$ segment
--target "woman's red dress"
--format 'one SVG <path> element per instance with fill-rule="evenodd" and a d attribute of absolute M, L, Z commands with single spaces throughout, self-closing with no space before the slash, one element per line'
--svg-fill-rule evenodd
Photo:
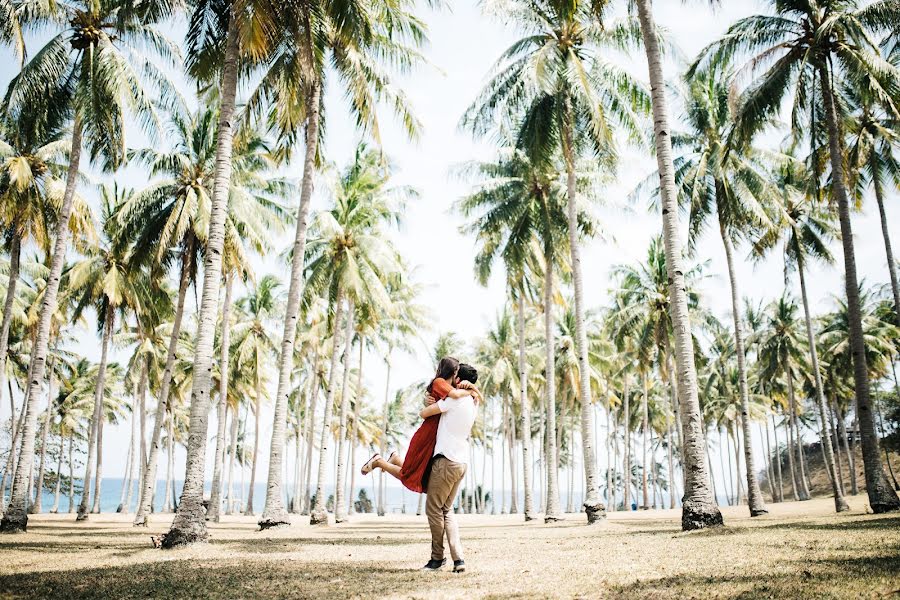
<path fill-rule="evenodd" d="M 427 483 L 425 477 L 434 451 L 438 426 L 441 414 L 427 417 L 411 439 L 401 468 L 400 479 L 404 486 L 414 492 L 423 492 Z M 446 398 L 452 388 L 448 382 L 441 378 L 436 378 L 432 383 L 431 392 L 434 397 L 439 400 Z"/>

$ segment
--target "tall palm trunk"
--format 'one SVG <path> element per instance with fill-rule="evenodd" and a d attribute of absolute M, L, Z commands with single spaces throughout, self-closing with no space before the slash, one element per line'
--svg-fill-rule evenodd
<path fill-rule="evenodd" d="M 148 526 L 157 486 L 157 471 L 162 433 L 168 408 L 168 400 L 184 312 L 184 306 L 190 280 L 192 243 L 182 250 L 178 294 L 167 352 L 167 356 L 159 391 L 148 453 L 142 479 L 138 505 L 133 522 L 133 526 Z"/>
<path fill-rule="evenodd" d="M 766 478 L 773 503 L 777 503 L 778 501 L 774 486 L 773 474 L 771 466 L 771 456 L 770 437 L 768 433 L 768 428 L 765 422 L 757 425 L 761 434 L 764 427 L 765 427 L 764 437 L 760 436 L 765 440 L 765 449 L 766 455 L 765 462 Z"/>
<path fill-rule="evenodd" d="M 313 360 L 313 372 L 310 403 L 307 418 L 307 447 L 305 460 L 303 509 L 302 514 L 308 514 L 311 510 L 311 480 L 312 466 L 314 454 L 314 444 L 316 428 L 315 415 L 317 408 L 319 393 L 319 377 L 318 362 L 319 351 L 317 347 L 314 353 Z M 390 372 L 388 368 L 388 379 Z"/>
<path fill-rule="evenodd" d="M 172 500 L 172 490 L 174 474 L 174 449 L 173 426 L 174 416 L 170 411 L 167 418 L 166 455 L 167 461 L 165 482 L 163 498 L 164 499 L 162 513 L 174 512 L 174 504 Z"/>
<path fill-rule="evenodd" d="M 362 381 L 364 351 L 366 342 L 365 335 L 360 334 L 359 343 L 359 351 L 357 375 L 356 388 L 356 401 L 354 404 L 353 417 L 353 421 L 349 437 L 350 442 L 349 447 L 350 476 L 348 506 L 348 514 L 355 514 L 354 500 L 356 469 L 356 440 L 363 395 L 363 379 Z"/>
<path fill-rule="evenodd" d="M 832 483 L 834 503 L 836 512 L 848 511 L 849 507 L 843 495 L 839 482 L 832 445 L 822 379 L 818 361 L 816 342 L 809 307 L 803 262 L 801 258 L 798 262 L 798 268 L 805 321 L 811 364 L 814 375 L 815 391 L 821 430 L 820 438 L 824 452 L 825 464 Z M 793 243 L 797 244 L 796 237 Z M 798 251 L 797 256 L 802 256 Z M 799 251 L 796 245 L 795 250 Z"/>
<path fill-rule="evenodd" d="M 623 505 L 626 512 L 631 510 L 631 455 L 630 432 L 630 405 L 629 382 L 626 376 L 623 392 L 623 406 L 622 410 L 624 427 L 624 432 L 623 439 L 624 443 L 623 464 Z"/>
<path fill-rule="evenodd" d="M 792 428 L 792 434 L 795 443 L 794 447 L 797 457 L 797 470 L 792 474 L 796 476 L 795 483 L 799 500 L 804 501 L 810 499 L 810 494 L 806 481 L 804 463 L 804 450 L 802 440 L 797 422 L 797 408 L 794 389 L 793 378 L 790 366 L 787 367 L 787 376 L 790 418 L 789 426 Z"/>
<path fill-rule="evenodd" d="M 254 515 L 253 505 L 259 450 L 260 428 L 261 397 L 262 393 L 261 374 L 262 366 L 258 354 L 256 360 L 255 396 L 254 421 L 254 446 L 251 467 L 250 481 L 246 506 L 244 512 L 245 515 Z"/>
<path fill-rule="evenodd" d="M 726 227 L 724 211 L 721 204 L 724 191 L 721 182 L 716 181 L 716 197 L 720 234 L 725 251 L 730 286 L 735 346 L 738 372 L 741 415 L 741 426 L 747 482 L 748 501 L 751 517 L 760 516 L 768 513 L 757 479 L 753 453 L 749 411 L 749 396 L 746 371 L 742 320 L 741 316 L 740 297 L 734 263 L 732 240 Z"/>
<path fill-rule="evenodd" d="M 103 477 L 102 473 L 103 441 L 103 435 L 105 420 L 105 415 L 103 412 L 101 403 L 100 417 L 96 425 L 96 465 L 94 481 L 94 492 L 91 513 L 98 515 L 101 511 L 102 485 Z"/>
<path fill-rule="evenodd" d="M 722 517 L 711 491 L 706 466 L 702 416 L 700 411 L 691 327 L 688 310 L 681 241 L 678 232 L 679 225 L 677 200 L 665 84 L 657 29 L 653 15 L 651 0 L 636 0 L 650 78 L 657 163 L 660 176 L 660 188 L 665 252 L 669 284 L 670 313 L 675 339 L 675 352 L 682 433 L 681 446 L 684 481 L 684 500 L 682 512 L 682 529 L 688 530 L 723 524 Z"/>
<path fill-rule="evenodd" d="M 599 490 L 600 482 L 595 450 L 592 392 L 590 384 L 590 374 L 589 353 L 585 323 L 585 309 L 578 229 L 574 148 L 572 134 L 573 117 L 571 103 L 567 101 L 563 148 L 567 172 L 567 205 L 568 231 L 575 302 L 576 349 L 578 354 L 579 372 L 579 398 L 581 406 L 581 433 L 586 492 L 583 505 L 589 525 L 605 518 L 605 507 L 600 498 Z"/>
<path fill-rule="evenodd" d="M 895 314 L 899 323 L 900 321 L 900 286 L 898 283 L 896 262 L 893 255 L 892 247 L 889 233 L 888 222 L 884 205 L 884 191 L 879 168 L 873 168 L 874 176 L 873 186 L 879 211 L 882 232 L 890 278 Z M 877 164 L 875 160 L 873 156 L 873 164 Z"/>
<path fill-rule="evenodd" d="M 545 368 L 546 428 L 545 458 L 547 471 L 547 498 L 545 506 L 545 523 L 561 520 L 558 480 L 558 471 L 556 409 L 555 364 L 555 356 L 553 298 L 554 278 L 553 266 L 554 262 L 552 250 L 548 240 L 545 244 L 544 310 L 545 324 L 545 343 L 546 357 Z"/>
<path fill-rule="evenodd" d="M 140 495 L 140 487 L 147 462 L 146 418 L 146 398 L 149 376 L 149 365 L 150 357 L 146 356 L 142 363 L 142 368 L 138 390 L 139 430 L 140 441 L 139 468 L 139 475 L 137 479 L 138 489 L 138 495 Z"/>
<path fill-rule="evenodd" d="M 843 446 L 848 459 L 848 463 L 850 471 L 851 495 L 859 495 L 857 470 L 855 453 L 850 441 L 849 435 L 845 425 L 846 414 L 840 410 L 840 406 L 837 406 L 838 418 L 838 429 Z"/>
<path fill-rule="evenodd" d="M 9 505 L 0 522 L 0 532 L 21 532 L 26 530 L 28 519 L 27 513 L 28 491 L 33 466 L 37 416 L 37 401 L 44 378 L 52 318 L 57 309 L 57 298 L 69 235 L 69 224 L 79 172 L 82 136 L 82 123 L 80 114 L 76 111 L 72 131 L 72 140 L 66 184 L 56 225 L 55 240 L 50 269 L 39 315 L 30 367 L 31 374 L 28 381 L 27 401 L 22 409 L 25 415 L 21 433 L 22 442 L 17 466 L 14 476 Z"/>
<path fill-rule="evenodd" d="M 64 446 L 65 436 L 60 433 L 60 438 L 57 461 L 56 472 L 56 480 L 54 494 L 54 502 L 50 512 L 54 514 L 58 512 L 61 494 L 62 468 L 64 453 Z"/>
<path fill-rule="evenodd" d="M 127 491 L 124 499 L 123 512 L 129 513 L 132 501 L 134 487 L 132 482 L 137 480 L 138 466 L 140 462 L 139 457 L 140 446 L 138 437 L 139 431 L 136 410 L 132 415 L 132 429 L 131 454 L 129 466 L 129 475 L 126 482 Z"/>
<path fill-rule="evenodd" d="M 673 510 L 676 506 L 675 477 L 675 472 L 674 459 L 672 450 L 674 431 L 674 427 L 670 426 L 668 433 L 667 450 L 667 458 L 669 473 L 669 508 Z M 713 487 L 711 490 L 715 498 L 715 490 Z M 712 472 L 710 469 L 710 476 Z"/>
<path fill-rule="evenodd" d="M 524 495 L 523 500 L 523 510 L 525 522 L 535 519 L 531 472 L 532 457 L 531 436 L 531 417 L 528 394 L 528 378 L 526 356 L 526 336 L 525 332 L 526 324 L 525 315 L 524 292 L 520 287 L 517 300 L 518 354 L 518 365 L 520 392 L 520 414 L 522 437 L 523 476 Z"/>
<path fill-rule="evenodd" d="M 222 330 L 220 342 L 220 380 L 217 410 L 217 425 L 215 455 L 211 493 L 207 519 L 218 522 L 220 518 L 222 491 L 222 477 L 224 465 L 227 400 L 229 380 L 230 322 L 234 275 L 231 271 L 225 274 L 225 296 L 222 311 Z"/>
<path fill-rule="evenodd" d="M 75 510 L 74 495 L 74 486 L 75 476 L 74 471 L 73 450 L 75 433 L 73 431 L 69 436 L 68 461 L 69 486 L 68 493 L 68 507 L 67 512 L 71 513 Z"/>
<path fill-rule="evenodd" d="M 829 141 L 829 154 L 832 171 L 832 186 L 838 208 L 845 268 L 845 277 L 850 333 L 850 343 L 853 362 L 858 421 L 869 504 L 875 514 L 900 510 L 900 499 L 887 480 L 882 463 L 870 397 L 869 376 L 861 318 L 859 288 L 856 269 L 854 245 L 841 146 L 842 135 L 833 96 L 829 71 L 824 64 L 819 65 Z M 894 266 L 890 265 L 893 273 Z"/>
<path fill-rule="evenodd" d="M 348 304 L 343 356 L 343 366 L 339 420 L 337 451 L 336 457 L 335 504 L 334 510 L 335 516 L 335 522 L 340 523 L 346 521 L 345 477 L 346 473 L 346 458 L 345 448 L 347 441 L 347 427 L 349 408 L 349 387 L 350 365 L 352 351 L 355 314 L 355 305 L 351 299 Z"/>
<path fill-rule="evenodd" d="M 509 451 L 510 470 L 511 492 L 510 507 L 509 514 L 518 514 L 518 480 L 517 476 L 518 472 L 516 462 L 516 439 L 515 412 L 511 397 L 509 403 L 508 437 L 509 441 L 508 447 Z"/>
<path fill-rule="evenodd" d="M 228 455 L 228 465 L 227 488 L 225 514 L 228 515 L 232 514 L 234 505 L 234 466 L 236 459 L 238 435 L 238 424 L 239 419 L 238 410 L 231 410 L 231 422 L 230 449 Z"/>
<path fill-rule="evenodd" d="M 10 248 L 9 269 L 2 320 L 2 326 L 0 326 L 0 402 L 7 389 L 6 369 L 9 335 L 11 327 L 13 306 L 15 302 L 15 297 L 20 267 L 21 247 L 21 239 L 19 235 L 14 234 L 11 241 Z M 15 421 L 14 410 L 11 419 Z M 10 391 L 10 400 L 12 403 L 12 395 Z"/>
<path fill-rule="evenodd" d="M 35 498 L 30 510 L 31 513 L 42 513 L 42 501 L 47 449 L 49 431 L 53 413 L 53 404 L 55 381 L 55 375 L 51 365 L 48 389 L 48 404 L 45 419 L 42 430 L 42 438 Z"/>
<path fill-rule="evenodd" d="M 785 426 L 787 429 L 787 435 L 786 452 L 788 459 L 788 463 L 791 480 L 792 497 L 795 502 L 801 500 L 799 489 L 800 485 L 797 474 L 797 470 L 794 463 L 794 452 L 793 418 L 789 416 Z"/>
<path fill-rule="evenodd" d="M 315 505 L 310 512 L 310 525 L 328 525 L 328 519 L 324 489 L 326 473 L 328 447 L 331 436 L 330 423 L 331 422 L 336 389 L 336 375 L 338 368 L 338 360 L 340 345 L 340 338 L 343 310 L 343 290 L 338 283 L 332 329 L 332 348 L 330 364 L 328 387 L 325 403 L 323 421 L 323 428 L 321 433 Z"/>
<path fill-rule="evenodd" d="M 643 503 L 642 508 L 649 509 L 648 480 L 648 432 L 649 428 L 648 397 L 648 383 L 646 373 L 642 373 L 642 439 L 642 485 Z"/>
<path fill-rule="evenodd" d="M 836 415 L 832 404 L 829 402 L 829 411 L 830 415 L 829 419 L 830 433 L 834 442 L 834 446 L 833 450 L 835 459 L 835 469 L 837 473 L 841 494 L 844 495 L 846 488 L 843 473 L 843 463 L 841 455 L 841 450 L 836 422 Z"/>
<path fill-rule="evenodd" d="M 94 474 L 94 464 L 95 451 L 99 445 L 97 440 L 103 415 L 103 399 L 105 388 L 105 377 L 110 341 L 112 336 L 114 320 L 114 310 L 109 306 L 106 312 L 102 338 L 101 355 L 94 394 L 92 416 L 89 422 L 88 451 L 85 466 L 82 495 L 76 519 L 78 521 L 86 520 L 88 516 L 91 480 Z M 99 464 L 99 451 L 97 457 Z"/>
<path fill-rule="evenodd" d="M 295 236 L 292 248 L 292 258 L 287 305 L 285 314 L 279 362 L 279 372 L 274 411 L 267 490 L 265 505 L 259 524 L 261 529 L 290 524 L 290 519 L 283 505 L 281 473 L 290 378 L 293 363 L 294 347 L 303 283 L 303 270 L 308 218 L 313 189 L 319 129 L 321 80 L 315 75 L 308 92 L 304 166 Z"/>
<path fill-rule="evenodd" d="M 131 476 L 131 468 L 132 458 L 135 451 L 134 443 L 135 439 L 134 431 L 135 429 L 135 419 L 132 419 L 132 436 L 129 442 L 126 461 L 126 468 L 120 493 L 120 500 L 115 511 L 121 514 L 124 510 L 127 491 L 130 485 Z"/>
<path fill-rule="evenodd" d="M 232 166 L 235 102 L 238 72 L 238 26 L 233 26 L 228 30 L 221 81 L 219 122 L 217 131 L 215 169 L 204 270 L 203 286 L 196 338 L 184 484 L 176 515 L 170 530 L 164 537 L 162 545 L 166 548 L 206 540 L 208 536 L 205 520 L 204 491 L 205 460 L 207 439 L 215 326 L 217 321 L 222 273 L 222 259 Z"/>

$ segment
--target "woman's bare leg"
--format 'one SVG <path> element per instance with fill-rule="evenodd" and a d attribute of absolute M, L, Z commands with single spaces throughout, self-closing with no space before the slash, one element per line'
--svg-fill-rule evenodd
<path fill-rule="evenodd" d="M 378 458 L 372 462 L 372 468 L 381 468 L 384 472 L 389 474 L 398 479 L 400 478 L 402 463 L 399 465 L 387 461 L 382 458 Z"/>
<path fill-rule="evenodd" d="M 402 467 L 403 463 L 403 459 L 397 452 L 393 452 L 387 461 L 391 464 Z"/>

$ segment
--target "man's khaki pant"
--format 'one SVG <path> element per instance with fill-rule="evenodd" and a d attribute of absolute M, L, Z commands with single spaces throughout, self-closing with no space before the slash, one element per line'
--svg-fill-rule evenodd
<path fill-rule="evenodd" d="M 442 456 L 434 459 L 427 488 L 426 511 L 432 538 L 431 558 L 435 560 L 444 560 L 444 541 L 445 534 L 449 545 L 451 557 L 454 561 L 463 559 L 458 530 L 453 510 L 453 504 L 460 485 L 466 472 L 466 465 L 462 463 L 456 463 Z"/>

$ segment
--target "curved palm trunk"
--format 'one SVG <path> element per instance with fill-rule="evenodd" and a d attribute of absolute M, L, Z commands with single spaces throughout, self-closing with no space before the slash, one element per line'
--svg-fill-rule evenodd
<path fill-rule="evenodd" d="M 578 230 L 576 190 L 576 181 L 571 124 L 572 118 L 571 104 L 567 103 L 567 122 L 564 128 L 564 139 L 563 148 L 567 172 L 567 205 L 568 231 L 575 302 L 576 349 L 578 354 L 579 370 L 579 396 L 581 407 L 581 431 L 586 495 L 583 504 L 588 524 L 594 523 L 605 517 L 606 508 L 601 501 L 599 491 L 600 481 L 595 449 L 592 391 L 590 385 L 590 371 L 588 343 L 584 319 L 585 310 L 583 292 L 582 267 L 580 257 L 580 242 L 578 238 Z"/>
<path fill-rule="evenodd" d="M 91 480 L 94 474 L 93 466 L 95 453 L 99 446 L 98 440 L 101 423 L 103 416 L 103 399 L 105 384 L 105 377 L 109 346 L 112 334 L 114 319 L 114 311 L 108 307 L 103 332 L 101 355 L 94 394 L 92 415 L 89 425 L 88 450 L 85 468 L 85 473 L 81 500 L 78 508 L 77 521 L 87 520 L 88 516 Z M 96 475 L 100 476 L 99 465 L 100 465 L 99 452 L 97 452 L 97 459 L 98 467 Z"/>
<path fill-rule="evenodd" d="M 217 425 L 215 458 L 210 500 L 207 518 L 218 523 L 221 511 L 222 485 L 222 476 L 224 467 L 227 398 L 229 372 L 230 318 L 234 275 L 230 272 L 225 275 L 225 296 L 222 311 L 222 331 L 220 343 L 220 378 L 219 395 L 217 409 Z"/>
<path fill-rule="evenodd" d="M 738 367 L 741 416 L 741 428 L 746 472 L 748 505 L 752 517 L 768 514 L 757 478 L 753 453 L 749 409 L 749 396 L 746 371 L 742 320 L 737 278 L 734 266 L 732 241 L 726 227 L 723 210 L 720 204 L 722 191 L 721 183 L 716 181 L 716 197 L 720 234 L 725 251 L 730 286 L 736 358 Z"/>
<path fill-rule="evenodd" d="M 50 371 L 50 377 L 48 389 L 48 403 L 45 420 L 42 430 L 42 441 L 35 497 L 34 502 L 30 509 L 30 513 L 41 513 L 46 459 L 48 438 L 53 411 L 53 404 L 55 381 L 54 373 L 51 366 Z"/>
<path fill-rule="evenodd" d="M 64 445 L 65 437 L 60 433 L 60 438 L 56 471 L 56 480 L 54 494 L 54 503 L 51 508 L 50 512 L 54 514 L 58 512 L 61 494 L 61 482 L 62 478 L 61 471 L 64 453 Z"/>
<path fill-rule="evenodd" d="M 343 292 L 339 284 L 336 296 L 334 318 L 333 322 L 332 349 L 329 374 L 328 391 L 326 396 L 320 444 L 315 505 L 310 512 L 310 525 L 328 525 L 324 488 L 326 473 L 328 445 L 331 437 L 330 424 L 332 416 L 336 387 L 336 373 L 338 369 L 338 360 L 340 344 L 340 336 L 343 312 Z"/>
<path fill-rule="evenodd" d="M 664 242 L 671 301 L 670 316 L 673 325 L 682 435 L 681 446 L 684 481 L 684 500 L 682 514 L 682 529 L 689 530 L 723 524 L 723 519 L 711 492 L 706 465 L 702 417 L 700 412 L 691 328 L 688 311 L 681 242 L 678 231 L 679 223 L 666 93 L 656 26 L 653 16 L 651 0 L 636 0 L 642 35 L 647 57 L 651 88 L 657 163 L 659 168 Z"/>
<path fill-rule="evenodd" d="M 874 189 L 879 212 L 884 244 L 889 272 L 895 312 L 898 322 L 900 322 L 900 287 L 898 283 L 896 262 L 893 255 L 892 247 L 889 233 L 888 222 L 884 205 L 884 191 L 882 183 L 880 179 L 880 170 L 876 168 L 872 170 L 875 174 Z"/>
<path fill-rule="evenodd" d="M 25 415 L 21 433 L 22 441 L 18 462 L 14 476 L 9 505 L 0 522 L 0 532 L 21 532 L 26 530 L 28 519 L 27 513 L 28 491 L 33 466 L 37 416 L 37 401 L 44 378 L 48 351 L 52 318 L 57 308 L 57 298 L 69 235 L 69 224 L 79 172 L 82 135 L 82 121 L 77 111 L 73 124 L 71 149 L 66 184 L 56 227 L 55 240 L 50 269 L 40 311 L 30 368 L 31 374 L 28 381 L 27 401 L 23 409 Z"/>
<path fill-rule="evenodd" d="M 867 491 L 870 506 L 875 514 L 900 510 L 900 499 L 887 480 L 882 463 L 870 396 L 869 377 L 860 311 L 859 287 L 856 269 L 854 244 L 841 147 L 841 133 L 831 85 L 830 74 L 825 66 L 821 65 L 819 69 L 822 82 L 822 90 L 825 108 L 829 142 L 829 154 L 832 171 L 832 186 L 838 208 L 845 269 L 845 281 L 849 318 L 851 351 L 853 362 L 859 433 L 861 441 Z"/>
<path fill-rule="evenodd" d="M 793 447 L 797 457 L 797 464 L 796 469 L 792 469 L 792 476 L 795 477 L 794 484 L 798 498 L 802 501 L 809 500 L 810 496 L 809 490 L 806 482 L 803 455 L 803 443 L 797 423 L 797 409 L 792 375 L 788 366 L 787 377 L 790 417 L 789 426 L 794 443 Z"/>
<path fill-rule="evenodd" d="M 526 324 L 525 315 L 524 292 L 520 289 L 518 295 L 517 309 L 518 345 L 518 363 L 520 394 L 520 414 L 522 437 L 523 476 L 524 495 L 523 500 L 523 510 L 525 522 L 535 519 L 533 493 L 531 479 L 532 449 L 531 444 L 531 416 L 527 389 L 528 385 L 526 354 L 526 336 L 525 332 Z"/>
<path fill-rule="evenodd" d="M 2 401 L 2 396 L 7 389 L 6 370 L 9 334 L 11 327 L 13 305 L 14 305 L 20 267 L 21 247 L 21 238 L 15 234 L 11 240 L 8 279 L 2 319 L 2 326 L 0 326 L 0 401 Z M 13 411 L 11 420 L 15 421 L 15 415 Z M 12 403 L 12 395 L 10 391 L 10 400 Z"/>
<path fill-rule="evenodd" d="M 167 350 L 167 357 L 160 387 L 152 429 L 151 440 L 142 479 L 138 505 L 133 523 L 134 526 L 148 526 L 157 486 L 157 472 L 162 433 L 165 423 L 169 395 L 184 312 L 184 306 L 190 279 L 191 247 L 182 252 L 178 293 L 170 338 Z"/>
<path fill-rule="evenodd" d="M 553 300 L 554 275 L 553 270 L 553 256 L 550 248 L 545 246 L 544 316 L 545 320 L 545 345 L 546 355 L 545 370 L 546 430 L 545 453 L 547 490 L 547 497 L 545 505 L 545 523 L 561 520 L 558 482 L 558 472 L 556 408 L 555 369 L 555 354 Z"/>
<path fill-rule="evenodd" d="M 260 417 L 262 389 L 260 375 L 261 365 L 257 356 L 255 391 L 256 396 L 255 400 L 254 417 L 254 447 L 251 466 L 251 470 L 247 501 L 244 513 L 246 515 L 254 515 L 253 505 L 259 450 L 260 428 Z"/>
<path fill-rule="evenodd" d="M 814 332 L 809 307 L 803 263 L 801 259 L 798 263 L 798 268 L 805 321 L 811 364 L 814 375 L 815 390 L 817 405 L 820 421 L 821 432 L 820 437 L 822 444 L 827 471 L 831 479 L 836 513 L 848 511 L 849 507 L 843 496 L 836 467 L 828 421 L 827 409 L 823 389 L 823 384 L 819 366 Z"/>
<path fill-rule="evenodd" d="M 282 500 L 282 456 L 284 448 L 287 408 L 291 371 L 293 363 L 293 351 L 303 285 L 303 269 L 309 209 L 313 191 L 315 163 L 318 140 L 321 80 L 315 78 L 311 85 L 307 105 L 309 111 L 306 129 L 306 141 L 303 176 L 297 218 L 297 226 L 293 246 L 289 288 L 279 360 L 279 373 L 275 404 L 266 500 L 264 510 L 259 522 L 260 529 L 289 524 L 290 520 Z"/>
<path fill-rule="evenodd" d="M 345 477 L 346 465 L 346 459 L 345 446 L 347 442 L 347 424 L 349 408 L 349 385 L 350 367 L 353 339 L 355 306 L 352 300 L 348 304 L 343 356 L 343 368 L 341 394 L 341 401 L 339 413 L 338 441 L 336 459 L 335 507 L 334 509 L 336 523 L 346 521 Z"/>
<path fill-rule="evenodd" d="M 217 138 L 215 170 L 204 270 L 203 289 L 196 337 L 185 477 L 183 490 L 172 527 L 161 541 L 165 548 L 206 540 L 208 536 L 203 503 L 204 478 L 215 326 L 217 321 L 222 272 L 222 257 L 232 168 L 231 159 L 233 147 L 233 124 L 238 71 L 238 27 L 230 27 L 228 32 L 221 83 L 221 99 Z"/>

